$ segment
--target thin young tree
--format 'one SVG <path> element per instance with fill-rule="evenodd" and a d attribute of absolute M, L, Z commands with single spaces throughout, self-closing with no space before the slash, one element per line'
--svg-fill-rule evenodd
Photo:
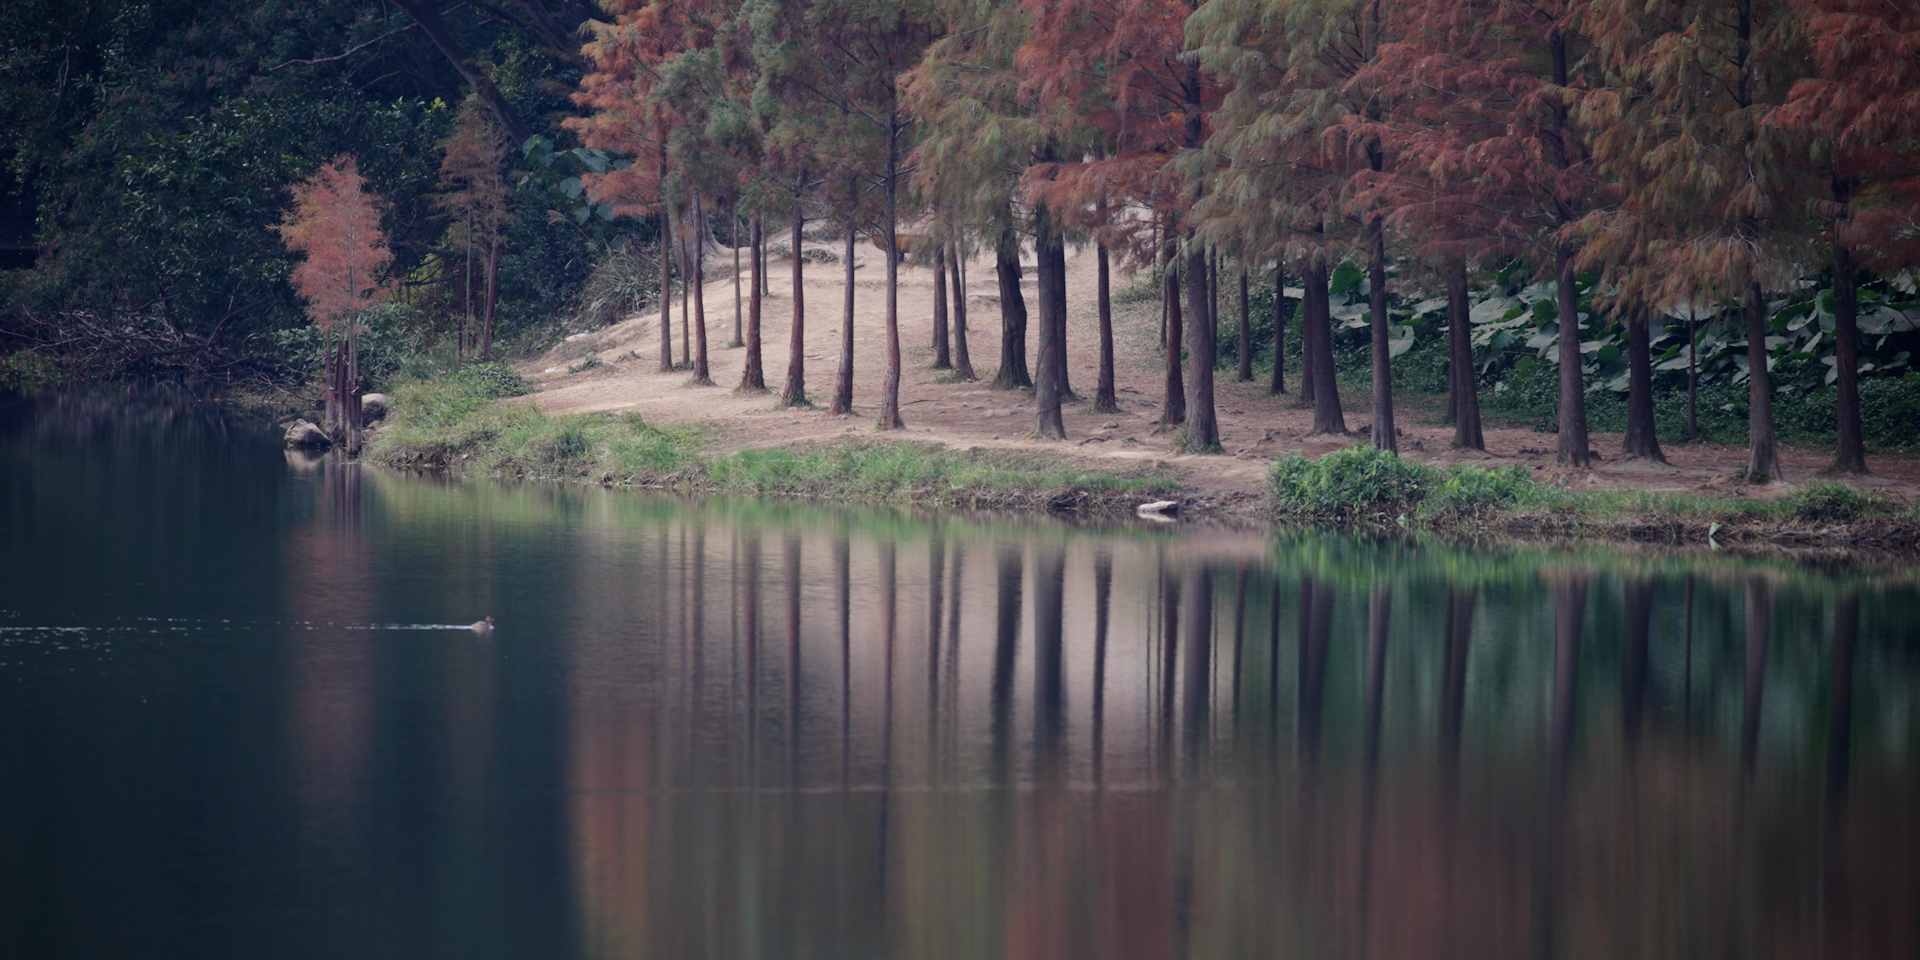
<path fill-rule="evenodd" d="M 463 350 L 475 321 L 473 300 L 476 251 L 480 259 L 482 294 L 478 329 L 472 332 L 481 359 L 487 359 L 490 349 L 497 301 L 499 256 L 505 241 L 509 212 L 509 194 L 504 176 L 505 140 L 487 108 L 475 97 L 469 96 L 457 114 L 453 132 L 442 145 L 443 153 L 435 205 L 450 218 L 448 234 L 453 246 L 464 251 L 466 264 L 462 272 L 465 307 L 459 338 Z"/>
<path fill-rule="evenodd" d="M 393 258 L 380 224 L 384 204 L 367 190 L 353 155 L 344 155 L 319 168 L 312 177 L 290 188 L 294 205 L 277 228 L 288 249 L 303 256 L 289 278 L 327 342 L 327 417 L 343 431 L 348 453 L 358 454 L 361 440 L 361 397 L 365 387 L 359 367 L 359 336 L 362 331 L 361 316 L 390 293 L 381 275 Z"/>

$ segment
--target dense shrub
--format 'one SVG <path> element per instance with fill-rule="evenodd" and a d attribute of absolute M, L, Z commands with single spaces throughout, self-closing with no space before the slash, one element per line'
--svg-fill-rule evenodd
<path fill-rule="evenodd" d="M 1389 520 L 1411 511 L 1441 483 L 1441 474 L 1436 469 L 1362 444 L 1336 451 L 1314 460 L 1294 455 L 1278 459 L 1268 473 L 1268 490 L 1275 510 L 1284 515 L 1323 520 Z"/>

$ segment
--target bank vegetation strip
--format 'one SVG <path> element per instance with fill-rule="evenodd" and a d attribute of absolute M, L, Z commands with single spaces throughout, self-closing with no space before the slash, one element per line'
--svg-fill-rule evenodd
<path fill-rule="evenodd" d="M 1004 510 L 1092 516 L 1130 513 L 1140 502 L 1190 493 L 1174 468 L 1162 461 L 1122 470 L 1090 468 L 1065 456 L 861 438 L 724 451 L 725 433 L 715 425 L 656 425 L 633 413 L 549 414 L 510 399 L 533 387 L 504 366 L 483 364 L 437 381 L 404 384 L 367 455 L 374 462 L 402 469 L 449 469 L 515 479 L 540 479 L 708 494 L 787 497 L 946 508 Z M 1740 495 L 1614 490 L 1580 491 L 1537 478 L 1522 467 L 1430 466 L 1360 444 L 1317 458 L 1291 456 L 1275 459 L 1260 497 L 1251 504 L 1187 496 L 1190 512 L 1299 526 L 1419 530 L 1462 536 L 1506 536 L 1524 540 L 1601 539 L 1751 548 L 1772 546 L 1821 552 L 1860 550 L 1908 558 L 1920 553 L 1920 504 L 1835 483 L 1813 482 L 1786 497 L 1762 501 Z"/>

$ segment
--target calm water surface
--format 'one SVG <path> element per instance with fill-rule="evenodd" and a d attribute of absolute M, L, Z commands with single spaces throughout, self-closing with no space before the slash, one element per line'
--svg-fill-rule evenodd
<path fill-rule="evenodd" d="M 1920 596 L 1910 572 L 1817 570 L 1774 564 L 1229 534 L 896 514 L 779 503 L 691 502 L 590 489 L 452 482 L 286 458 L 269 436 L 205 408 L 71 401 L 0 411 L 0 956 L 29 957 L 1131 958 L 1920 957 Z M 492 614 L 492 636 L 446 628 Z"/>

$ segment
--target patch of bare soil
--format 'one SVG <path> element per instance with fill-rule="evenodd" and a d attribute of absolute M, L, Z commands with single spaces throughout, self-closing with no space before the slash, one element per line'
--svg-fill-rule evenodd
<path fill-rule="evenodd" d="M 1065 408 L 1066 442 L 1035 438 L 1035 408 L 1030 392 L 991 389 L 999 354 L 998 295 L 990 260 L 968 263 L 969 346 L 978 382 L 953 382 L 950 372 L 931 367 L 932 270 L 910 264 L 900 270 L 899 310 L 903 359 L 901 401 L 906 430 L 884 434 L 876 429 L 878 397 L 885 371 L 884 254 L 864 247 L 855 262 L 855 415 L 834 417 L 823 411 L 837 372 L 844 294 L 839 242 L 806 244 L 837 260 L 805 268 L 805 376 L 818 410 L 779 408 L 775 400 L 786 377 L 792 305 L 790 264 L 771 264 L 772 296 L 762 302 L 765 380 L 775 393 L 739 393 L 745 350 L 723 346 L 734 338 L 735 305 L 728 249 L 715 258 L 704 294 L 712 386 L 693 385 L 687 371 L 659 371 L 658 307 L 598 332 L 576 336 L 547 354 L 516 365 L 543 388 L 531 400 L 547 412 L 636 411 L 656 423 L 715 422 L 726 429 L 725 449 L 793 444 L 850 435 L 930 441 L 954 447 L 1011 448 L 1064 455 L 1103 469 L 1159 460 L 1176 469 L 1197 498 L 1228 510 L 1257 501 L 1269 459 L 1289 452 L 1313 456 L 1365 440 L 1370 401 L 1361 393 L 1342 394 L 1349 436 L 1310 436 L 1311 412 L 1298 406 L 1296 394 L 1270 395 L 1264 378 L 1238 383 L 1228 370 L 1217 380 L 1217 404 L 1224 455 L 1189 455 L 1171 450 L 1170 433 L 1156 427 L 1164 378 L 1157 301 L 1115 302 L 1116 380 L 1122 413 L 1096 413 L 1090 407 L 1099 357 L 1092 248 L 1071 249 L 1068 256 L 1070 381 L 1081 399 Z M 1831 459 L 1831 449 L 1787 448 L 1781 454 L 1788 484 L 1750 487 L 1735 480 L 1747 457 L 1744 447 L 1702 444 L 1667 447 L 1668 464 L 1619 457 L 1619 434 L 1594 434 L 1591 446 L 1603 456 L 1593 470 L 1567 475 L 1554 468 L 1555 435 L 1510 427 L 1485 429 L 1486 452 L 1450 450 L 1451 428 L 1437 421 L 1443 398 L 1397 398 L 1403 456 L 1438 464 L 1469 460 L 1492 466 L 1517 464 L 1577 487 L 1714 492 L 1771 499 L 1817 477 Z M 1920 458 L 1881 455 L 1868 458 L 1873 474 L 1858 485 L 1911 499 L 1920 485 Z M 671 304 L 675 361 L 684 361 L 679 297 Z M 1233 323 L 1238 308 L 1230 292 L 1221 302 L 1222 323 Z M 1029 313 L 1037 315 L 1032 270 L 1026 270 Z M 1029 323 L 1028 358 L 1037 359 L 1035 324 Z M 601 363 L 571 373 L 590 354 Z"/>

